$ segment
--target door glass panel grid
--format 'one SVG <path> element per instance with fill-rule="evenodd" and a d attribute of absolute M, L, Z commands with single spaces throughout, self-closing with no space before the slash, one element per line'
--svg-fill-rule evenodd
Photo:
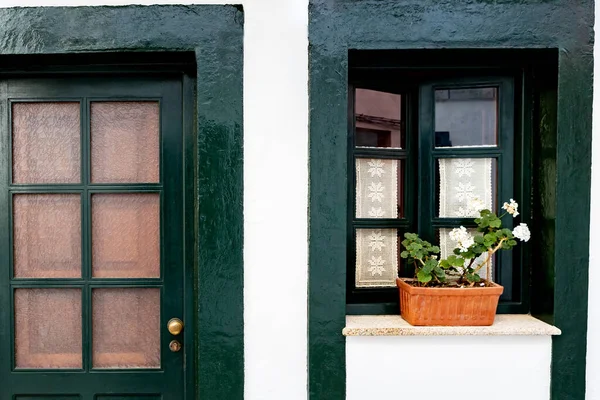
<path fill-rule="evenodd" d="M 168 321 L 163 311 L 164 287 L 159 284 L 153 284 L 128 280 L 128 283 L 90 283 L 88 290 L 88 327 L 86 339 L 89 344 L 86 353 L 86 370 L 96 372 L 125 371 L 160 371 L 164 369 L 163 360 L 168 357 L 170 335 L 164 331 Z"/>
<path fill-rule="evenodd" d="M 9 244 L 10 278 L 16 282 L 28 281 L 49 282 L 56 280 L 69 280 L 78 281 L 85 278 L 86 255 L 84 250 L 86 226 L 85 215 L 85 197 L 81 191 L 54 189 L 48 186 L 48 189 L 29 190 L 9 189 Z M 57 237 L 69 240 L 69 251 L 77 255 L 79 266 L 65 270 L 64 266 L 65 260 L 58 259 L 59 256 L 69 258 L 69 255 L 60 255 L 58 250 L 50 248 L 57 238 L 56 233 L 50 232 L 50 227 L 46 225 L 46 230 L 37 230 L 31 229 L 32 218 L 37 216 L 37 223 L 41 219 L 48 223 L 52 220 L 67 222 L 70 232 L 59 232 Z M 16 249 L 16 246 L 22 246 L 24 241 L 15 236 L 29 232 L 39 240 L 32 249 Z M 44 272 L 44 266 L 40 267 L 40 263 L 32 259 L 37 254 L 41 258 L 47 258 L 51 252 L 57 267 Z M 44 211 L 44 205 L 56 206 L 54 196 L 64 198 L 58 201 L 60 207 Z M 25 260 L 21 255 L 26 255 L 33 263 L 31 268 L 24 266 Z M 64 221 L 70 211 L 80 213 L 68 221 Z M 78 207 L 71 203 L 78 198 L 79 200 Z M 23 268 L 15 265 L 22 261 Z M 67 206 L 61 210 L 60 203 Z M 22 269 L 22 273 L 17 272 L 16 269 Z M 51 267 L 52 261 L 45 267 Z M 22 203 L 15 207 L 15 202 Z M 65 244 L 60 242 L 59 247 Z M 51 217 L 47 215 L 54 213 Z M 51 233 L 53 237 L 48 237 Z M 74 238 L 74 234 L 79 236 Z"/>
<path fill-rule="evenodd" d="M 90 185 L 97 186 L 155 187 L 163 182 L 163 162 L 162 157 L 163 151 L 162 102 L 160 98 L 94 98 L 87 98 L 86 111 L 89 117 L 86 135 L 88 145 L 86 150 L 88 154 L 86 182 Z M 135 159 L 122 155 L 126 150 L 136 150 L 129 153 L 135 154 Z M 113 142 L 109 144 L 109 139 L 118 139 Z"/>
<path fill-rule="evenodd" d="M 11 331 L 11 371 L 16 372 L 28 372 L 32 371 L 48 373 L 73 372 L 84 372 L 86 355 L 84 349 L 86 333 L 85 286 L 80 284 L 75 285 L 67 284 L 45 284 L 38 282 L 38 284 L 11 284 L 9 300 L 10 310 L 9 316 Z"/>
<path fill-rule="evenodd" d="M 9 184 L 16 186 L 75 185 L 82 185 L 84 181 L 84 144 L 86 113 L 84 98 L 40 98 L 32 99 L 9 99 L 8 109 L 9 113 L 8 168 Z M 49 123 L 52 127 L 43 127 Z M 75 158 L 70 163 L 69 158 Z M 32 153 L 36 157 L 29 157 Z"/>

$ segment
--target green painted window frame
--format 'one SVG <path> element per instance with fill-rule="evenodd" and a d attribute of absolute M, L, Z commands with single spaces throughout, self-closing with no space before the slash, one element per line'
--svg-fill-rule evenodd
<path fill-rule="evenodd" d="M 309 221 L 309 399 L 345 398 L 345 338 L 340 334 L 346 323 L 348 156 L 347 152 L 348 108 L 347 104 L 349 67 L 355 51 L 372 51 L 363 66 L 378 65 L 378 53 L 403 51 L 394 58 L 397 64 L 404 63 L 398 70 L 423 67 L 424 62 L 437 63 L 451 52 L 457 66 L 466 66 L 462 57 L 476 50 L 479 59 L 491 62 L 495 68 L 512 68 L 510 61 L 518 58 L 528 72 L 533 65 L 541 65 L 536 77 L 549 77 L 548 87 L 538 87 L 539 81 L 523 81 L 524 92 L 515 94 L 516 103 L 526 99 L 532 88 L 539 89 L 540 110 L 537 114 L 524 107 L 521 117 L 525 127 L 532 125 L 540 135 L 525 145 L 541 151 L 543 164 L 536 163 L 532 175 L 545 184 L 541 189 L 549 201 L 532 210 L 537 218 L 533 221 L 548 232 L 537 244 L 543 264 L 531 263 L 533 270 L 530 290 L 536 302 L 531 304 L 532 314 L 558 326 L 563 334 L 552 339 L 551 396 L 558 399 L 580 399 L 585 395 L 585 366 L 587 311 L 587 291 L 572 288 L 587 288 L 587 271 L 589 267 L 589 200 L 591 176 L 591 141 L 593 5 L 560 0 L 549 9 L 545 3 L 524 4 L 515 0 L 499 4 L 479 2 L 475 11 L 466 5 L 456 4 L 443 7 L 431 0 L 416 9 L 412 3 L 383 0 L 377 3 L 340 0 L 335 7 L 325 0 L 311 0 L 311 17 L 309 21 L 310 176 Z M 473 12 L 490 23 L 483 25 L 470 23 Z M 561 232 L 578 232 L 555 241 L 553 236 Z"/>
<path fill-rule="evenodd" d="M 417 75 L 422 71 L 408 70 L 389 74 L 375 66 L 354 71 L 350 64 L 348 99 L 348 189 L 347 302 L 347 315 L 376 314 L 399 314 L 397 288 L 356 288 L 355 283 L 356 242 L 355 231 L 360 228 L 388 228 L 398 229 L 400 242 L 404 232 L 417 232 L 427 240 L 437 244 L 436 230 L 440 228 L 450 228 L 459 226 L 476 227 L 472 218 L 440 218 L 436 216 L 436 161 L 441 158 L 492 158 L 496 160 L 497 190 L 494 202 L 498 211 L 502 203 L 510 198 L 517 198 L 514 189 L 519 189 L 519 193 L 530 193 L 530 187 L 524 192 L 520 190 L 522 185 L 531 180 L 530 153 L 528 149 L 525 164 L 515 158 L 514 153 L 522 153 L 523 144 L 531 141 L 531 130 L 516 125 L 515 120 L 520 111 L 515 101 L 515 84 L 522 84 L 522 80 L 509 74 L 493 76 L 482 73 L 469 75 L 468 69 L 442 73 L 443 79 L 435 79 L 435 71 L 420 79 Z M 498 141 L 496 146 L 465 148 L 435 148 L 433 141 L 435 111 L 433 97 L 436 89 L 455 89 L 467 87 L 494 87 L 498 89 Z M 403 175 L 404 193 L 403 203 L 405 215 L 396 219 L 371 219 L 355 217 L 356 158 L 375 158 L 404 160 Z M 355 115 L 354 111 L 355 93 L 356 88 L 374 89 L 401 95 L 401 125 L 406 145 L 404 149 L 384 148 L 363 148 L 355 146 Z M 529 299 L 527 295 L 529 268 L 525 265 L 524 252 L 519 250 L 509 253 L 499 253 L 495 267 L 495 281 L 505 287 L 498 309 L 498 313 L 529 313 Z M 531 222 L 529 216 L 529 194 L 521 203 L 519 222 Z M 412 277 L 413 272 L 411 268 L 401 263 L 399 267 L 400 276 Z M 504 226 L 511 228 L 514 220 L 507 214 L 503 219 Z"/>

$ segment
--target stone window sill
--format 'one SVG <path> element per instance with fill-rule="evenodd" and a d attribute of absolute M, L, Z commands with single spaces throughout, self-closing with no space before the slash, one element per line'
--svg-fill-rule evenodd
<path fill-rule="evenodd" d="M 485 327 L 471 326 L 449 327 L 443 326 L 419 327 L 410 325 L 398 315 L 352 315 L 346 317 L 346 326 L 342 332 L 344 336 L 511 336 L 515 335 L 524 336 L 545 336 L 560 335 L 561 331 L 556 327 L 546 323 L 529 315 L 513 315 L 501 314 L 496 316 L 494 325 Z"/>

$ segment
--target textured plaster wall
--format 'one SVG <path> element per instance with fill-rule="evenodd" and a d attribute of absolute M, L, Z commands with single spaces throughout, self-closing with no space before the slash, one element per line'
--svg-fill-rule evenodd
<path fill-rule="evenodd" d="M 600 231 L 596 228 L 600 222 L 600 88 L 600 63 L 595 62 L 594 67 L 593 119 L 592 124 L 593 135 L 592 144 L 592 172 L 590 230 L 590 258 L 588 303 L 589 301 L 588 320 L 586 386 L 586 400 L 600 400 L 600 340 L 600 292 L 596 283 L 600 280 L 600 256 L 598 252 L 598 244 L 600 240 Z M 595 2 L 595 9 L 596 16 L 595 31 L 594 58 L 600 57 L 600 36 L 598 29 L 600 6 L 600 2 Z"/>

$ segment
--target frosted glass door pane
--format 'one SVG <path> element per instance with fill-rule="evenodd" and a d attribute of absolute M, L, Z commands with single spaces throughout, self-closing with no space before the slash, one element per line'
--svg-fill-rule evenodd
<path fill-rule="evenodd" d="M 15 194 L 13 200 L 14 277 L 19 278 L 76 278 L 81 276 L 81 221 L 80 194 Z"/>
<path fill-rule="evenodd" d="M 15 329 L 15 362 L 17 368 L 61 368 L 82 368 L 82 342 L 81 289 L 16 289 L 14 295 Z"/>
<path fill-rule="evenodd" d="M 150 183 L 159 182 L 159 102 L 92 102 L 91 107 L 91 154 L 92 160 L 91 173 L 92 183 Z"/>
<path fill-rule="evenodd" d="M 80 141 L 80 103 L 71 103 L 45 102 L 43 103 L 13 103 L 12 108 L 13 174 L 13 182 L 18 184 L 67 183 L 80 183 L 80 175 L 81 148 Z"/>
<path fill-rule="evenodd" d="M 155 193 L 136 193 L 134 194 L 93 194 L 92 199 L 92 271 L 93 277 L 132 278 L 151 278 L 160 276 L 160 237 L 159 228 L 160 224 L 159 195 Z"/>
<path fill-rule="evenodd" d="M 160 368 L 160 288 L 99 288 L 92 290 L 93 329 L 92 335 L 93 349 L 93 368 Z"/>

